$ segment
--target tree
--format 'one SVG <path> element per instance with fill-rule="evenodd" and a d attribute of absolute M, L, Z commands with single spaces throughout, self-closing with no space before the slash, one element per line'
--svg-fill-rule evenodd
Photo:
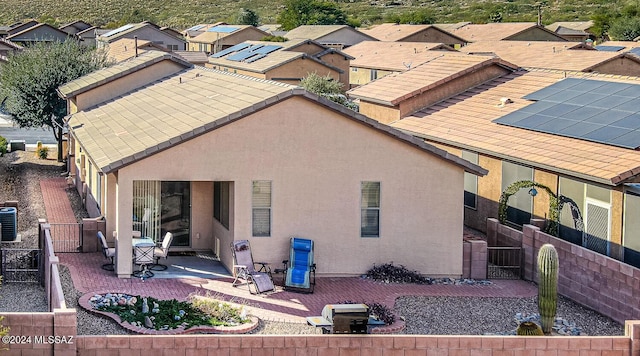
<path fill-rule="evenodd" d="M 636 17 L 621 17 L 611 22 L 608 32 L 609 37 L 613 40 L 622 41 L 634 41 L 638 37 L 640 37 L 640 18 Z"/>
<path fill-rule="evenodd" d="M 244 25 L 251 25 L 256 27 L 259 26 L 260 21 L 258 16 L 253 10 L 249 9 L 240 9 L 239 13 L 236 20 L 236 23 Z"/>
<path fill-rule="evenodd" d="M 389 22 L 401 24 L 431 24 L 435 22 L 435 18 L 431 10 L 425 9 L 420 9 L 420 10 L 398 14 L 391 15 L 386 18 L 386 22 Z"/>
<path fill-rule="evenodd" d="M 285 32 L 302 25 L 342 25 L 347 24 L 347 18 L 344 12 L 334 3 L 326 1 L 316 0 L 285 0 L 285 9 L 278 16 L 277 21 Z"/>
<path fill-rule="evenodd" d="M 15 52 L 9 56 L 7 63 L 0 67 L 0 97 L 6 98 L 5 110 L 13 116 L 13 121 L 22 128 L 45 127 L 50 127 L 58 143 L 58 160 L 62 161 L 62 137 L 63 119 L 67 112 L 66 102 L 58 96 L 56 89 L 63 84 L 103 67 L 109 64 L 106 53 L 80 45 L 77 41 L 71 39 L 64 42 L 42 43 L 35 44 L 20 52 Z"/>
<path fill-rule="evenodd" d="M 357 104 L 350 100 L 343 94 L 342 89 L 343 84 L 341 82 L 335 81 L 328 75 L 325 77 L 320 76 L 314 72 L 302 79 L 300 85 L 308 91 L 345 106 L 355 111 L 358 109 Z"/>

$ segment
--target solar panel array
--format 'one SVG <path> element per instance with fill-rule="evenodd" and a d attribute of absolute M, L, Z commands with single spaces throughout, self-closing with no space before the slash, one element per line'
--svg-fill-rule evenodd
<path fill-rule="evenodd" d="M 211 55 L 212 58 L 220 58 L 226 56 L 226 59 L 232 61 L 244 61 L 247 63 L 251 63 L 257 60 L 265 57 L 270 53 L 282 48 L 282 46 L 274 45 L 250 44 L 242 43 Z"/>
<path fill-rule="evenodd" d="M 602 45 L 598 45 L 594 47 L 594 48 L 600 51 L 615 52 L 621 51 L 621 50 L 625 48 L 625 46 L 614 46 Z"/>
<path fill-rule="evenodd" d="M 640 56 L 640 47 L 636 47 L 631 49 L 627 52 L 630 53 Z"/>
<path fill-rule="evenodd" d="M 197 31 L 201 29 L 207 25 L 197 25 L 195 26 L 194 26 L 186 30 L 187 31 Z"/>
<path fill-rule="evenodd" d="M 129 24 L 125 25 L 115 29 L 103 34 L 102 36 L 107 37 L 109 37 L 118 33 L 125 31 L 134 27 L 134 25 L 132 24 Z"/>
<path fill-rule="evenodd" d="M 229 33 L 235 32 L 236 31 L 240 29 L 238 27 L 226 26 L 219 25 L 208 29 L 207 31 L 210 32 Z"/>
<path fill-rule="evenodd" d="M 632 149 L 637 149 L 640 145 L 640 85 L 573 78 L 568 78 L 526 96 L 523 99 L 536 101 L 535 103 L 493 121 L 493 122 L 504 125 L 579 139 Z"/>

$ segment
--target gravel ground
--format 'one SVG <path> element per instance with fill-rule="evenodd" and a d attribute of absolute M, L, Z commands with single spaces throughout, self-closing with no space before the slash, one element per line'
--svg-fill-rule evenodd
<path fill-rule="evenodd" d="M 438 297 L 400 297 L 396 303 L 396 313 L 406 321 L 405 334 L 433 334 L 464 335 L 501 334 L 514 330 L 517 325 L 515 318 L 516 313 L 535 313 L 537 309 L 536 298 L 482 298 Z M 0 201 L 13 200 L 19 201 L 18 229 L 22 237 L 22 242 L 9 245 L 18 248 L 29 248 L 37 246 L 37 218 L 46 217 L 38 180 L 43 177 L 60 177 L 65 170 L 64 165 L 53 160 L 38 160 L 32 152 L 14 152 L 0 158 Z M 68 307 L 77 308 L 78 316 L 78 334 L 85 335 L 124 334 L 130 333 L 112 320 L 88 312 L 77 306 L 77 301 L 81 294 L 74 287 L 68 269 L 61 265 L 61 278 Z M 587 335 L 624 335 L 624 327 L 561 296 L 558 307 L 558 316 L 576 324 Z M 8 312 L 13 311 L 30 312 L 46 311 L 46 300 L 43 288 L 33 284 L 7 284 L 0 287 L 0 311 Z M 252 334 L 317 334 L 322 330 L 302 324 L 268 321 L 261 321 L 259 327 Z M 80 197 L 74 189 L 68 189 L 68 195 L 77 218 L 87 217 L 86 211 L 82 210 Z"/>

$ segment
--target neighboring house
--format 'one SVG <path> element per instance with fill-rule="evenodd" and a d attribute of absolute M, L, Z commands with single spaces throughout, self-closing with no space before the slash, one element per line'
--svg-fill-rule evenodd
<path fill-rule="evenodd" d="M 353 57 L 350 63 L 349 83 L 351 87 L 362 85 L 385 76 L 392 73 L 402 72 L 426 62 L 430 61 L 437 57 L 443 56 L 443 53 L 449 52 L 458 53 L 455 49 L 447 45 L 440 43 L 414 42 L 363 41 L 358 44 L 344 50 L 345 53 Z"/>
<path fill-rule="evenodd" d="M 29 20 L 31 21 L 23 22 L 19 22 L 6 26 L 0 26 L 0 37 L 5 38 L 9 36 L 22 31 L 28 28 L 36 25 L 40 23 L 39 22 L 35 20 Z"/>
<path fill-rule="evenodd" d="M 306 39 L 282 42 L 248 41 L 211 55 L 206 66 L 214 69 L 247 75 L 258 78 L 272 80 L 296 85 L 310 73 L 316 73 L 320 76 L 331 78 L 342 83 L 345 90 L 349 88 L 349 61 L 354 58 L 337 49 L 328 47 L 315 41 Z"/>
<path fill-rule="evenodd" d="M 375 41 L 376 39 L 358 30 L 346 25 L 302 25 L 289 31 L 283 36 L 290 40 L 297 39 L 310 39 L 327 46 L 339 49 L 343 49 L 364 41 Z"/>
<path fill-rule="evenodd" d="M 183 50 L 186 48 L 186 42 L 184 39 L 176 37 L 170 33 L 161 31 L 159 26 L 146 21 L 136 24 L 128 24 L 98 35 L 96 39 L 98 48 L 100 48 L 123 38 L 145 40 L 150 41 L 167 49 L 170 51 Z"/>
<path fill-rule="evenodd" d="M 592 48 L 596 50 L 589 50 L 591 47 L 573 42 L 563 42 L 533 41 L 529 42 L 519 41 L 482 41 L 466 45 L 461 51 L 469 53 L 492 53 L 507 61 L 522 67 L 602 73 L 620 75 L 640 76 L 640 58 L 637 54 L 631 53 L 598 50 L 598 46 Z"/>
<path fill-rule="evenodd" d="M 360 100 L 359 112 L 380 121 L 385 124 L 389 124 L 423 108 L 448 98 L 453 95 L 516 70 L 517 66 L 494 56 L 471 55 L 456 53 L 443 53 L 433 56 L 430 60 L 411 69 L 403 72 L 389 75 L 368 84 L 358 87 L 347 92 L 350 97 Z"/>
<path fill-rule="evenodd" d="M 258 41 L 269 35 L 267 32 L 262 31 L 255 27 L 250 25 L 228 25 L 224 23 L 205 25 L 203 24 L 194 26 L 186 30 L 185 34 L 188 45 L 187 51 L 198 51 L 205 52 L 209 54 L 213 54 L 221 51 L 246 41 Z"/>
<path fill-rule="evenodd" d="M 59 29 L 66 33 L 70 35 L 77 35 L 77 34 L 86 30 L 95 27 L 90 24 L 86 22 L 80 20 L 59 26 Z"/>
<path fill-rule="evenodd" d="M 359 94 L 361 108 L 369 106 L 367 112 L 369 116 L 489 169 L 490 173 L 482 178 L 467 176 L 465 182 L 465 225 L 484 231 L 487 217 L 498 217 L 498 202 L 503 191 L 516 181 L 529 180 L 545 185 L 554 193 L 571 199 L 576 205 L 566 203 L 561 212 L 560 237 L 567 240 L 635 265 L 640 265 L 640 230 L 637 217 L 640 212 L 640 106 L 640 78 L 577 72 L 533 69 L 510 71 L 493 80 L 480 83 L 469 82 L 465 91 L 460 85 L 448 90 L 451 80 L 432 85 L 432 80 L 424 80 L 421 92 L 404 84 L 417 76 L 411 72 L 421 69 L 416 68 L 401 74 L 387 77 L 354 90 Z M 514 226 L 522 225 L 532 218 L 547 218 L 549 214 L 549 198 L 544 189 L 531 190 L 527 186 L 509 199 L 506 220 Z M 402 110 L 403 106 L 420 101 L 427 103 L 419 110 Z M 441 96 L 441 92 L 449 92 L 448 97 Z M 433 101 L 434 94 L 441 100 Z"/>
<path fill-rule="evenodd" d="M 11 41 L 23 45 L 27 45 L 38 42 L 62 42 L 70 38 L 76 38 L 52 26 L 45 23 L 41 23 L 27 28 L 22 31 L 11 34 L 5 38 Z"/>
<path fill-rule="evenodd" d="M 81 43 L 87 46 L 94 47 L 98 44 L 96 42 L 97 32 L 100 30 L 96 27 L 91 27 L 77 33 L 76 35 L 81 41 Z"/>
<path fill-rule="evenodd" d="M 137 39 L 122 38 L 109 44 L 107 47 L 107 56 L 115 62 L 120 62 L 139 55 L 146 51 L 151 50 L 168 52 L 167 49 L 150 41 Z"/>
<path fill-rule="evenodd" d="M 6 58 L 11 53 L 15 51 L 19 51 L 23 49 L 23 47 L 6 39 L 0 38 L 0 56 L 2 56 Z"/>
<path fill-rule="evenodd" d="M 554 32 L 566 39 L 566 40 L 576 42 L 585 41 L 589 39 L 593 41 L 597 40 L 597 36 L 590 31 L 593 26 L 594 22 L 590 20 L 588 21 L 558 22 L 555 22 L 549 25 L 545 26 L 549 30 Z"/>
<path fill-rule="evenodd" d="M 263 24 L 257 27 L 259 29 L 270 34 L 270 35 L 277 36 L 286 37 L 287 31 L 282 30 L 280 24 Z"/>
<path fill-rule="evenodd" d="M 120 278 L 130 278 L 134 219 L 147 209 L 153 213 L 146 235 L 158 238 L 166 231 L 174 231 L 177 250 L 213 250 L 227 269 L 232 270 L 231 241 L 250 239 L 254 259 L 277 265 L 289 255 L 290 236 L 312 238 L 315 242 L 315 260 L 319 275 L 360 275 L 377 263 L 395 262 L 429 275 L 461 276 L 462 270 L 463 205 L 461 200 L 464 172 L 481 175 L 488 173 L 484 169 L 346 108 L 294 86 L 189 65 L 167 53 L 148 52 L 138 57 L 77 79 L 60 87 L 59 92 L 68 102 L 72 173 L 87 186 L 87 201 L 97 201 L 98 213 L 106 216 L 107 236 L 116 235 L 116 272 Z"/>
<path fill-rule="evenodd" d="M 160 27 L 159 30 L 174 37 L 182 39 L 184 38 L 183 34 L 181 32 L 174 29 L 170 27 L 164 26 L 165 27 Z"/>
<path fill-rule="evenodd" d="M 509 41 L 567 41 L 563 37 L 534 22 L 504 22 L 502 23 L 472 24 L 470 23 L 454 28 L 450 28 L 449 32 L 466 40 L 471 43 L 482 41 L 496 41 L 500 40 Z"/>
<path fill-rule="evenodd" d="M 195 65 L 204 66 L 208 63 L 209 58 L 206 52 L 194 51 L 174 51 L 173 54 L 177 55 L 186 61 Z"/>
<path fill-rule="evenodd" d="M 422 24 L 406 24 L 384 23 L 368 29 L 361 29 L 362 32 L 371 36 L 380 41 L 413 42 L 443 43 L 447 45 L 459 47 L 467 42 L 465 39 L 446 31 L 434 25 Z"/>

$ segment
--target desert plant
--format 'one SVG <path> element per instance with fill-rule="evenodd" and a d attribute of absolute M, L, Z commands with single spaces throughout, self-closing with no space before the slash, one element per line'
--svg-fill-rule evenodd
<path fill-rule="evenodd" d="M 7 139 L 2 136 L 0 136 L 0 157 L 5 156 L 3 155 L 7 153 L 7 148 L 8 144 Z"/>
<path fill-rule="evenodd" d="M 41 146 L 36 149 L 36 156 L 41 159 L 47 159 L 48 157 L 49 148 L 46 146 Z"/>
<path fill-rule="evenodd" d="M 536 323 L 534 322 L 530 322 L 526 321 L 519 324 L 518 328 L 516 330 L 516 334 L 519 336 L 543 336 L 544 334 L 541 327 Z"/>
<path fill-rule="evenodd" d="M 432 283 L 431 279 L 423 276 L 416 271 L 412 271 L 401 265 L 396 267 L 392 262 L 380 265 L 374 265 L 366 274 L 367 278 L 388 283 L 405 283 L 428 284 Z"/>
<path fill-rule="evenodd" d="M 557 309 L 557 302 L 558 266 L 559 264 L 557 251 L 553 245 L 549 244 L 544 244 L 540 249 L 538 253 L 538 306 L 542 328 L 545 334 L 551 333 Z"/>

